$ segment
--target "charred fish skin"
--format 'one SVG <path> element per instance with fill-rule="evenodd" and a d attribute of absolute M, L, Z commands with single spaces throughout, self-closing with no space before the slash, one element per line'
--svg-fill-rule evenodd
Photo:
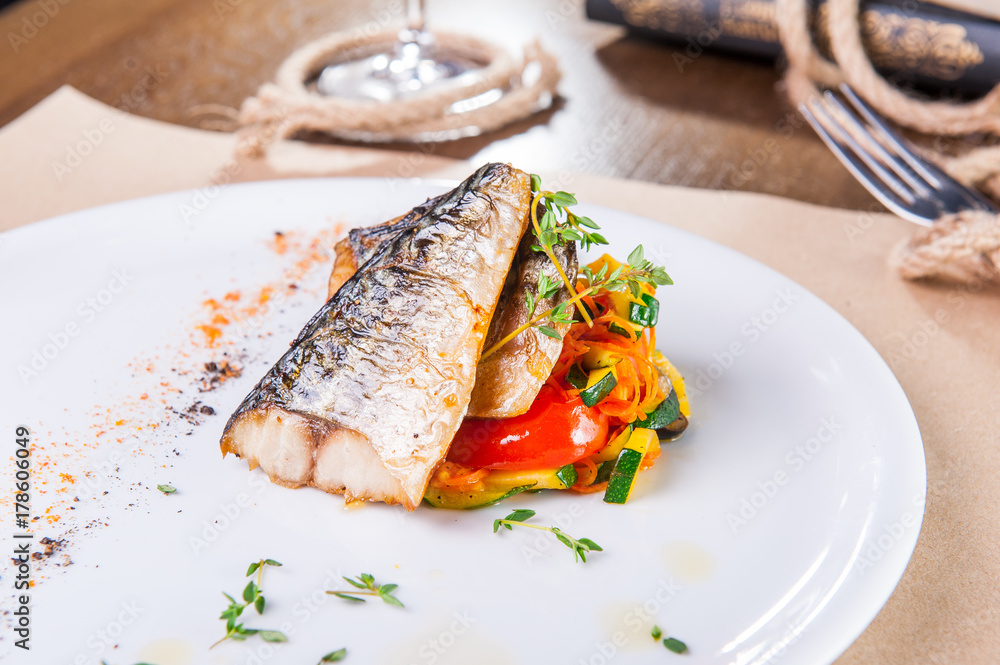
<path fill-rule="evenodd" d="M 328 298 L 332 297 L 341 286 L 365 263 L 370 259 L 381 245 L 391 240 L 398 234 L 411 228 L 448 194 L 429 199 L 406 214 L 377 225 L 351 229 L 346 237 L 335 245 L 335 264 L 328 283 Z"/>
<path fill-rule="evenodd" d="M 480 363 L 473 393 L 467 416 L 473 418 L 510 418 L 526 412 L 557 361 L 562 347 L 561 342 L 532 329 L 523 333 Z M 557 282 L 561 279 L 555 267 L 545 254 L 530 249 L 536 240 L 530 230 L 522 238 L 515 260 L 509 272 L 493 318 L 484 348 L 489 348 L 529 319 L 525 295 L 537 287 L 539 276 L 543 273 L 552 281 Z M 358 268 L 373 255 L 380 245 L 392 241 L 399 233 L 412 227 L 441 197 L 437 197 L 406 215 L 377 226 L 353 229 L 336 247 L 336 260 L 329 282 L 328 298 L 332 296 Z M 579 270 L 575 243 L 554 244 L 553 251 L 566 275 L 575 276 Z M 554 295 L 537 303 L 536 312 L 542 312 L 569 299 L 569 290 L 563 287 Z M 554 326 L 561 335 L 569 329 L 568 323 Z"/>
<path fill-rule="evenodd" d="M 419 504 L 430 475 L 444 455 L 466 412 L 476 376 L 476 368 L 493 311 L 526 225 L 531 198 L 529 176 L 507 165 L 487 164 L 454 190 L 434 201 L 412 226 L 377 246 L 373 253 L 310 320 L 287 351 L 230 417 L 220 445 L 223 451 L 237 453 L 260 466 L 276 481 L 290 485 L 312 484 L 331 492 L 344 491 L 348 499 L 371 499 L 402 503 L 411 510 Z"/>
<path fill-rule="evenodd" d="M 546 336 L 533 327 L 522 332 L 480 363 L 468 412 L 470 418 L 510 418 L 527 412 L 556 363 L 562 350 L 562 340 Z M 530 319 L 525 296 L 536 291 L 540 276 L 544 274 L 550 282 L 559 283 L 561 278 L 555 266 L 546 254 L 531 249 L 538 241 L 529 230 L 522 239 L 494 316 L 485 344 L 487 350 Z M 575 241 L 553 245 L 553 253 L 566 275 L 575 276 L 578 272 L 578 261 Z M 564 284 L 554 295 L 536 302 L 535 315 L 567 301 L 573 296 Z M 562 336 L 569 330 L 570 324 L 551 325 Z"/>

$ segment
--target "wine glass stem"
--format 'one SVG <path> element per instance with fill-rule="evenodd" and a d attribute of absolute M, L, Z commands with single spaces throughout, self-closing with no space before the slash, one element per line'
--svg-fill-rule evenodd
<path fill-rule="evenodd" d="M 407 14 L 408 28 L 411 32 L 420 33 L 424 31 L 425 25 L 425 0 L 408 0 L 407 5 Z"/>

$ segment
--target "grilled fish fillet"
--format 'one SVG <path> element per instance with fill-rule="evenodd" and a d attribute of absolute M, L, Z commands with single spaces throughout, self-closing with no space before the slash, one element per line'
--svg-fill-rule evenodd
<path fill-rule="evenodd" d="M 509 418 L 527 412 L 543 384 L 548 378 L 562 350 L 562 340 L 544 335 L 534 327 L 521 333 L 480 363 L 467 416 L 482 418 Z M 530 231 L 523 238 L 497 307 L 484 347 L 488 349 L 529 320 L 525 295 L 535 292 L 540 274 L 545 274 L 550 281 L 558 283 L 561 279 L 555 266 L 545 254 L 530 249 L 537 241 Z M 578 270 L 576 242 L 554 245 L 554 254 L 567 276 L 576 277 Z M 569 290 L 564 286 L 551 297 L 539 300 L 534 311 L 539 314 L 569 299 Z M 549 326 L 564 336 L 570 327 L 569 323 Z"/>
<path fill-rule="evenodd" d="M 562 348 L 562 341 L 531 329 L 522 333 L 480 363 L 467 417 L 480 418 L 508 418 L 523 414 L 528 410 L 558 359 Z M 536 241 L 530 230 L 523 237 L 496 308 L 484 348 L 491 347 L 528 320 L 528 310 L 525 297 L 529 291 L 534 292 L 541 274 L 545 274 L 551 281 L 560 282 L 560 277 L 555 267 L 545 254 L 533 251 L 531 247 Z M 392 241 L 395 236 L 416 224 L 437 199 L 432 199 L 405 215 L 379 225 L 353 229 L 335 246 L 335 261 L 328 285 L 328 297 L 332 297 L 351 275 L 370 258 L 381 245 Z M 575 243 L 554 245 L 554 253 L 567 276 L 576 277 L 578 266 Z M 537 303 L 535 312 L 541 313 L 569 299 L 569 290 L 563 287 L 552 296 Z M 562 336 L 569 328 L 569 323 L 553 326 Z"/>
<path fill-rule="evenodd" d="M 273 481 L 288 486 L 312 485 L 329 492 L 344 493 L 348 501 L 364 499 L 400 503 L 412 510 L 420 503 L 431 473 L 441 461 L 467 409 L 491 316 L 528 219 L 530 184 L 528 175 L 507 165 L 487 164 L 453 191 L 430 203 L 419 215 L 419 221 L 379 247 L 305 326 L 290 348 L 258 384 L 229 419 L 220 444 L 223 453 L 235 453 L 267 472 Z"/>

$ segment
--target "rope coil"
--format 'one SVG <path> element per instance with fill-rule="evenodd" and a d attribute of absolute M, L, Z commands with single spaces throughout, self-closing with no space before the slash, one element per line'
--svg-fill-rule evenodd
<path fill-rule="evenodd" d="M 238 116 L 242 134 L 258 153 L 273 141 L 289 137 L 301 131 L 316 131 L 340 137 L 382 141 L 431 141 L 453 137 L 461 128 L 472 127 L 481 132 L 493 130 L 530 115 L 553 98 L 560 75 L 555 59 L 536 42 L 526 47 L 523 60 L 518 63 L 502 48 L 471 36 L 448 33 L 435 33 L 435 43 L 441 48 L 485 65 L 470 84 L 459 79 L 443 83 L 429 92 L 386 103 L 372 100 L 348 99 L 323 96 L 308 87 L 326 64 L 350 58 L 351 54 L 391 51 L 398 38 L 398 31 L 385 31 L 372 36 L 334 33 L 306 45 L 291 54 L 279 68 L 274 82 L 262 85 L 256 95 L 244 101 Z M 461 112 L 454 112 L 453 105 L 495 89 L 505 90 L 505 94 L 491 104 Z"/>

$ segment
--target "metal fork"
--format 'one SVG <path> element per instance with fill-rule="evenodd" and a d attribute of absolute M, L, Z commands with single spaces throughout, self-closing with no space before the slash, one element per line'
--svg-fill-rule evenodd
<path fill-rule="evenodd" d="M 983 195 L 962 185 L 937 167 L 916 155 L 915 151 L 845 84 L 840 84 L 840 90 L 850 107 L 830 91 L 825 92 L 822 99 L 799 105 L 801 113 L 826 144 L 862 185 L 884 205 L 900 217 L 922 225 L 930 225 L 942 215 L 969 209 L 978 209 L 997 214 L 998 208 Z"/>

